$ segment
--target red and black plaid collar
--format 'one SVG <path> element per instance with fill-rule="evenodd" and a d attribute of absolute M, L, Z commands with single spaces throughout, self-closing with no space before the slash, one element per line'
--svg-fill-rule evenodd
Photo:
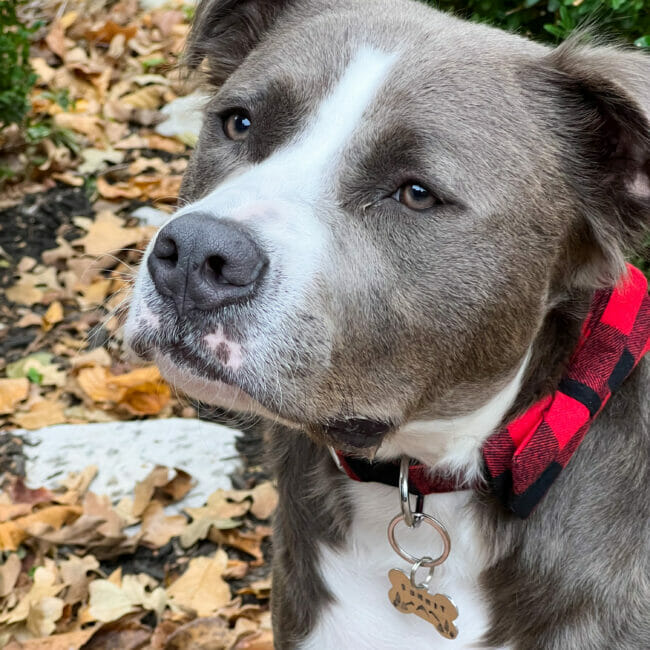
<path fill-rule="evenodd" d="M 588 315 L 584 322 L 580 339 L 557 390 L 535 404 L 519 417 L 490 436 L 483 446 L 486 483 L 503 504 L 521 518 L 526 518 L 542 498 L 578 447 L 593 421 L 650 347 L 650 300 L 647 281 L 642 272 L 628 264 L 628 273 L 615 288 L 596 291 Z M 353 480 L 377 482 L 397 486 L 399 479 L 399 462 L 371 462 L 336 452 L 342 468 Z M 465 489 L 469 486 L 457 477 L 449 478 L 432 475 L 429 467 L 415 462 L 409 468 L 409 489 L 413 494 L 420 495 Z"/>

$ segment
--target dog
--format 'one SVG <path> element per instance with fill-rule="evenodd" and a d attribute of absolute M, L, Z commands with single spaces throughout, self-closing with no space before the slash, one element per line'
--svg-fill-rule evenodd
<path fill-rule="evenodd" d="M 125 329 L 126 344 L 139 356 L 156 362 L 168 381 L 200 401 L 264 417 L 280 502 L 275 518 L 272 611 L 276 648 L 466 648 L 639 650 L 650 640 L 649 481 L 650 364 L 648 360 L 648 298 L 643 275 L 625 265 L 624 256 L 650 223 L 650 60 L 641 53 L 576 37 L 554 49 L 487 26 L 469 23 L 410 0 L 203 0 L 197 8 L 187 47 L 187 64 L 206 71 L 214 90 L 206 106 L 202 131 L 183 180 L 180 207 L 149 245 L 139 272 Z"/>

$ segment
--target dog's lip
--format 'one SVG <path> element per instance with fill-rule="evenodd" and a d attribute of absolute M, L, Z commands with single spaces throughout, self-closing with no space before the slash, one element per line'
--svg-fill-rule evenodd
<path fill-rule="evenodd" d="M 365 450 L 378 447 L 394 425 L 390 422 L 366 417 L 352 416 L 340 417 L 342 418 L 331 419 L 319 427 L 321 435 L 325 437 L 331 445 L 343 451 L 354 451 Z"/>

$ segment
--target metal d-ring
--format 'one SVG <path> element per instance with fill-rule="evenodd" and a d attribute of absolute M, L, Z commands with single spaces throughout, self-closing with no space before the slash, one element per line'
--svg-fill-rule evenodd
<path fill-rule="evenodd" d="M 427 568 L 431 568 L 442 564 L 447 558 L 450 552 L 451 547 L 451 543 L 449 535 L 444 525 L 433 517 L 425 513 L 415 513 L 413 516 L 416 525 L 422 522 L 426 523 L 433 527 L 441 537 L 443 544 L 443 551 L 439 557 L 426 562 L 427 557 L 421 558 L 412 555 L 403 549 L 395 539 L 395 528 L 402 521 L 406 524 L 405 518 L 403 514 L 397 515 L 390 523 L 388 527 L 388 540 L 391 546 L 400 557 L 411 564 L 421 563 L 417 567 Z"/>
<path fill-rule="evenodd" d="M 413 565 L 410 572 L 410 581 L 412 586 L 416 589 L 427 590 L 434 573 L 435 566 L 430 567 L 428 572 L 422 583 L 416 583 L 416 572 L 427 562 L 431 562 L 434 560 L 428 556 L 424 556 L 415 563 Z"/>
<path fill-rule="evenodd" d="M 412 511 L 410 503 L 409 488 L 409 473 L 410 459 L 406 456 L 402 456 L 400 462 L 399 489 L 401 511 L 406 525 L 410 528 L 417 526 L 419 522 L 415 516 L 417 514 Z"/>

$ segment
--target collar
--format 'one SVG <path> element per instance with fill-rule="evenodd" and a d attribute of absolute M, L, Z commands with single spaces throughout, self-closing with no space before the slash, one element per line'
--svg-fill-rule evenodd
<path fill-rule="evenodd" d="M 615 288 L 596 290 L 577 346 L 556 391 L 537 402 L 521 415 L 488 437 L 483 446 L 484 476 L 480 482 L 468 483 L 461 476 L 437 475 L 426 465 L 412 461 L 409 467 L 409 491 L 420 496 L 436 493 L 486 486 L 497 496 L 504 506 L 522 518 L 526 518 L 540 501 L 577 449 L 595 418 L 650 348 L 650 300 L 647 280 L 640 270 L 628 264 L 627 273 Z M 338 451 L 334 455 L 340 468 L 352 479 L 399 486 L 399 462 L 373 462 L 353 457 Z"/>

